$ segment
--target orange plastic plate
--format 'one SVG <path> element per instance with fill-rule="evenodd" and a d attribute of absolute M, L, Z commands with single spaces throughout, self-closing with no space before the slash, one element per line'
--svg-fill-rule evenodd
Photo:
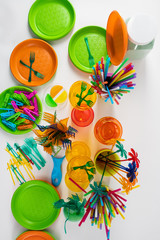
<path fill-rule="evenodd" d="M 26 232 L 25 232 L 19 236 L 16 240 L 54 240 L 54 239 L 51 235 L 46 232 L 38 231 L 28 231 Z"/>
<path fill-rule="evenodd" d="M 118 65 L 121 63 L 126 53 L 128 45 L 128 36 L 127 29 L 126 25 L 124 21 L 117 11 L 112 11 L 108 19 L 106 31 L 106 41 L 108 54 L 111 60 L 111 62 L 112 64 L 117 66 Z"/>
<path fill-rule="evenodd" d="M 42 40 L 38 39 L 28 39 L 24 41 L 23 41 L 16 46 L 12 52 L 10 59 L 10 68 L 12 73 L 17 80 L 21 83 L 27 86 L 39 86 L 49 81 L 52 77 L 56 71 L 58 62 L 56 53 L 52 47 L 49 44 Z M 22 61 L 29 66 L 30 66 L 30 53 L 31 51 L 35 52 L 35 60 L 32 66 L 33 69 L 44 75 L 43 79 L 39 78 L 32 72 L 31 78 L 31 82 L 28 82 L 29 75 L 29 71 L 30 69 L 20 63 L 20 59 Z"/>

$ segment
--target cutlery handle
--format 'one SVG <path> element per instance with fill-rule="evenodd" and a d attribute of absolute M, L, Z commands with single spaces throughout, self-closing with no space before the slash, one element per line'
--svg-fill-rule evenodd
<path fill-rule="evenodd" d="M 84 38 L 87 48 L 89 55 L 91 55 L 90 48 L 89 47 L 88 38 Z"/>
<path fill-rule="evenodd" d="M 20 59 L 20 63 L 28 68 L 31 68 L 21 60 Z M 34 71 L 34 70 L 33 69 L 33 71 Z"/>
<path fill-rule="evenodd" d="M 31 77 L 32 65 L 33 63 L 30 64 L 30 69 L 28 82 L 31 82 Z"/>
<path fill-rule="evenodd" d="M 20 63 L 26 67 L 30 69 L 32 70 L 30 71 L 33 71 L 36 76 L 42 79 L 44 78 L 44 75 L 40 73 L 37 71 L 36 72 L 33 68 L 29 68 L 31 67 L 26 64 L 21 60 L 20 59 Z"/>
<path fill-rule="evenodd" d="M 61 166 L 62 162 L 65 157 L 65 156 L 61 158 L 53 157 L 51 154 L 52 160 L 53 158 L 54 167 L 52 171 L 51 179 L 52 183 L 55 187 L 59 186 L 60 183 L 62 178 Z"/>
<path fill-rule="evenodd" d="M 39 171 L 41 168 L 33 158 L 29 153 L 28 155 L 34 164 L 37 168 Z"/>

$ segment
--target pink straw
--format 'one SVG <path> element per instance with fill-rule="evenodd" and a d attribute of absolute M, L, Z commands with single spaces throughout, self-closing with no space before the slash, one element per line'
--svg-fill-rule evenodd
<path fill-rule="evenodd" d="M 80 189 L 84 192 L 87 193 L 84 189 L 77 184 L 73 179 L 69 178 L 70 181 L 72 182 Z"/>

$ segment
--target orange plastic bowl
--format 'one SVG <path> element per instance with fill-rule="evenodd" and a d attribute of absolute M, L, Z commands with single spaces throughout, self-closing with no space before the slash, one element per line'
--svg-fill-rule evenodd
<path fill-rule="evenodd" d="M 128 44 L 128 37 L 127 28 L 126 24 L 123 19 L 119 14 L 117 11 L 112 11 L 108 19 L 106 31 L 106 37 L 107 51 L 113 65 L 117 65 L 116 66 L 120 64 L 125 56 L 127 50 Z"/>

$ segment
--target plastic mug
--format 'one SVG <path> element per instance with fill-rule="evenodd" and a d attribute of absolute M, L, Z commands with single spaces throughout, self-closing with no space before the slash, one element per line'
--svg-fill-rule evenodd
<path fill-rule="evenodd" d="M 86 156 L 90 158 L 91 154 L 90 150 L 88 146 L 88 145 L 83 142 L 79 141 L 76 141 L 72 143 L 72 146 L 66 149 L 65 155 L 68 162 L 73 158 L 79 156 Z"/>
<path fill-rule="evenodd" d="M 109 153 L 113 153 L 114 152 L 109 149 L 103 149 L 99 150 L 96 154 L 94 158 L 94 161 L 97 172 L 99 172 L 102 176 L 105 166 L 105 158 Z M 112 167 L 106 165 L 106 169 L 104 173 L 104 176 L 111 176 L 116 174 L 116 173 L 112 168 Z M 115 153 L 116 154 L 113 154 L 107 157 L 110 159 L 114 161 L 115 160 L 120 160 L 119 156 Z M 104 159 L 101 158 L 105 157 L 104 158 Z M 119 162 L 118 162 L 119 164 L 121 163 Z"/>
<path fill-rule="evenodd" d="M 131 60 L 144 58 L 150 51 L 153 48 L 155 40 L 156 33 L 157 31 L 155 21 L 152 16 L 150 16 L 146 14 L 136 14 L 136 15 L 128 19 L 127 18 L 126 25 L 127 23 L 128 41 L 128 47 L 127 51 L 126 56 L 127 57 Z"/>
<path fill-rule="evenodd" d="M 72 158 L 69 162 L 67 166 L 67 172 L 65 176 L 65 182 L 67 186 L 71 191 L 76 192 L 81 192 L 82 190 L 71 181 L 68 179 L 70 178 L 74 180 L 81 188 L 85 189 L 89 186 L 90 182 L 86 170 L 77 167 L 85 166 L 84 165 L 88 163 L 86 162 L 90 162 L 92 161 L 89 157 L 85 156 L 79 156 Z M 76 169 L 76 170 L 74 169 L 75 167 Z M 94 167 L 94 162 L 93 165 Z"/>
<path fill-rule="evenodd" d="M 113 145 L 113 140 L 117 140 L 121 138 L 122 134 L 123 131 L 122 126 L 118 120 L 112 117 L 104 117 L 100 119 L 99 119 L 95 125 L 94 130 L 94 134 L 97 140 L 101 143 L 107 145 Z"/>

